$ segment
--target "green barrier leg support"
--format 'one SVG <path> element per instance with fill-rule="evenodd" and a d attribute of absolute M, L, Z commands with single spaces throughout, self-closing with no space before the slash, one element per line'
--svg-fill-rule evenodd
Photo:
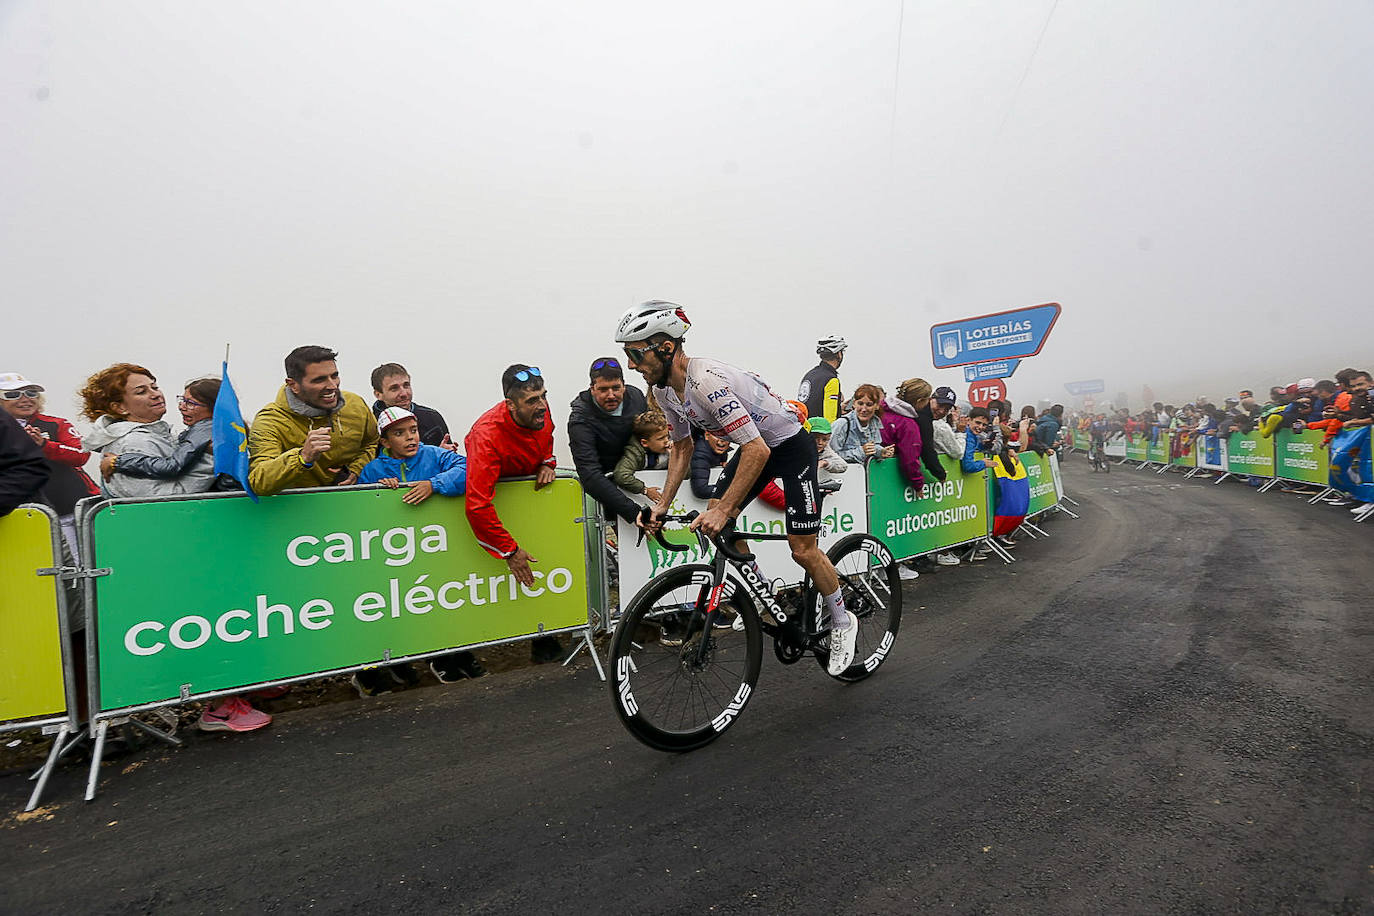
<path fill-rule="evenodd" d="M 59 758 L 66 748 L 72 746 L 63 741 L 70 732 L 69 724 L 63 724 L 54 737 L 53 744 L 44 766 L 36 773 L 37 783 L 25 808 L 26 812 L 32 811 L 37 807 L 48 780 Z"/>
<path fill-rule="evenodd" d="M 87 803 L 95 798 L 99 767 L 102 761 L 105 742 L 110 724 L 109 720 L 102 720 L 97 726 L 90 770 L 84 799 Z"/>
<path fill-rule="evenodd" d="M 1263 493 L 1267 492 L 1278 484 L 1278 478 L 1271 479 L 1265 484 L 1259 488 L 1257 492 Z"/>
<path fill-rule="evenodd" d="M 1007 564 L 1015 562 L 1015 557 L 999 543 L 995 538 L 989 537 L 983 542 L 992 552 L 998 556 Z"/>
<path fill-rule="evenodd" d="M 1335 490 L 1331 487 L 1325 487 L 1308 501 L 1307 499 L 1308 504 L 1315 504 L 1320 501 L 1329 497 Z"/>
<path fill-rule="evenodd" d="M 1065 508 L 1061 504 L 1055 506 L 1054 509 L 1058 512 L 1065 514 L 1074 519 L 1078 519 L 1080 516 Z"/>
<path fill-rule="evenodd" d="M 1222 483 L 1225 480 L 1232 476 L 1229 472 L 1224 472 L 1215 480 L 1213 482 L 1214 485 Z"/>
<path fill-rule="evenodd" d="M 128 724 L 148 734 L 173 746 L 178 747 L 182 746 L 182 741 L 171 734 L 163 731 L 149 724 L 132 718 L 128 720 Z"/>

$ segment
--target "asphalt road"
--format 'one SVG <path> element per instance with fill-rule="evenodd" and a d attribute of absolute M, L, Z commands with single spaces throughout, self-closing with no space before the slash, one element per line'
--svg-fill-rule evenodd
<path fill-rule="evenodd" d="M 1083 518 L 1050 520 L 1051 539 L 1022 544 L 1012 567 L 989 562 L 925 577 L 907 587 L 908 615 L 890 661 L 867 683 L 839 686 L 809 661 L 784 669 L 766 652 L 760 690 L 739 722 L 712 747 L 669 757 L 641 746 L 618 726 L 606 689 L 586 662 L 571 671 L 548 666 L 282 715 L 267 730 L 246 735 L 196 735 L 183 750 L 149 749 L 105 766 L 98 800 L 81 803 L 82 768 L 61 768 L 50 785 L 46 816 L 0 823 L 0 909 L 10 912 L 423 911 L 600 912 L 1374 913 L 1374 626 L 1373 525 L 1353 526 L 1344 511 L 1230 484 L 1216 486 L 1119 468 L 1099 477 L 1077 458 L 1064 471 Z M 29 786 L 16 774 L 0 777 L 0 811 L 20 811 Z"/>

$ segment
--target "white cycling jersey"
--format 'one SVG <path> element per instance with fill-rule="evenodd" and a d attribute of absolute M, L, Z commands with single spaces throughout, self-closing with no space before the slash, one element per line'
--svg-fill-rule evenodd
<path fill-rule="evenodd" d="M 770 387 L 757 375 L 709 358 L 689 358 L 686 371 L 686 403 L 681 402 L 672 386 L 652 388 L 669 421 L 672 440 L 677 441 L 688 437 L 693 425 L 741 445 L 761 437 L 770 449 L 797 434 L 802 428 L 798 417 Z"/>

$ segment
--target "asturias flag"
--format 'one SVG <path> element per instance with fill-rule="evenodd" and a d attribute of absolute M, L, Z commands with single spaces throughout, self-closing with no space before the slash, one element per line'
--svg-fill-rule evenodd
<path fill-rule="evenodd" d="M 249 458 L 247 442 L 247 426 L 242 416 L 237 397 L 230 380 L 226 360 L 223 364 L 222 383 L 214 406 L 212 426 L 215 472 L 229 475 L 239 482 L 251 498 L 256 502 L 258 498 L 249 484 Z"/>

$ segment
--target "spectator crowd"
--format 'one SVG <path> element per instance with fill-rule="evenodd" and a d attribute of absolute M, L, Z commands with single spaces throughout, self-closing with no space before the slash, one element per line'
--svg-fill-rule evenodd
<path fill-rule="evenodd" d="M 184 429 L 176 435 L 166 420 L 167 399 L 152 368 L 120 361 L 91 375 L 79 392 L 82 418 L 91 425 L 82 436 L 68 419 L 47 413 L 45 387 L 17 372 L 0 373 L 0 515 L 27 501 L 48 504 L 60 522 L 65 564 L 80 563 L 74 516 L 76 502 L 89 496 L 150 497 L 245 489 L 263 498 L 290 489 L 369 484 L 403 490 L 407 505 L 465 495 L 465 514 L 478 545 L 507 564 L 517 582 L 532 586 L 536 561 L 503 524 L 494 489 L 502 478 L 531 478 L 537 490 L 555 480 L 555 425 L 541 368 L 517 362 L 500 374 L 501 398 L 474 421 L 459 445 L 442 413 L 416 401 L 410 373 L 398 362 L 383 363 L 371 372 L 372 402 L 343 388 L 336 351 L 316 345 L 296 347 L 284 358 L 284 380 L 275 397 L 246 424 L 247 474 L 216 472 L 214 426 L 222 380 L 212 377 L 189 380 L 175 398 Z M 1122 410 L 1066 419 L 1062 404 L 1041 410 L 997 400 L 985 407 L 962 408 L 953 390 L 917 377 L 903 380 L 889 392 L 874 382 L 859 383 L 846 398 L 840 376 L 848 342 L 832 334 L 817 341 L 818 363 L 800 378 L 797 398 L 786 403 L 816 440 L 821 491 L 842 486 L 847 468 L 891 460 L 914 488 L 946 479 L 943 457 L 969 473 L 985 469 L 1011 484 L 1025 477 L 1017 455 L 1056 450 L 1065 424 L 1097 439 L 1169 431 L 1176 448 L 1185 448 L 1192 437 L 1258 430 L 1267 435 L 1284 426 L 1322 430 L 1328 438 L 1340 429 L 1370 424 L 1370 375 L 1345 369 L 1331 381 L 1304 380 L 1271 391 L 1265 405 L 1243 390 L 1217 407 L 1203 397 L 1178 408 L 1158 403 L 1136 416 Z M 566 433 L 577 477 L 608 517 L 634 526 L 644 504 L 660 497 L 638 474 L 667 466 L 673 446 L 669 421 L 651 395 L 628 383 L 619 357 L 605 355 L 590 362 L 587 385 L 571 401 Z M 712 475 L 731 459 L 732 441 L 707 432 L 694 434 L 688 482 L 697 498 L 713 497 Z M 234 696 L 208 703 L 197 724 L 206 731 L 250 731 L 267 725 L 272 717 L 253 706 L 253 696 Z M 420 677 L 409 664 L 357 671 L 351 682 L 360 695 L 372 698 Z M 484 675 L 485 669 L 472 652 L 458 651 L 431 659 L 428 670 L 443 684 Z M 901 575 L 908 579 L 962 562 L 947 550 L 903 565 Z M 1014 549 L 1018 517 L 1009 497 L 995 532 L 999 548 Z M 542 636 L 531 641 L 532 662 L 556 661 L 564 651 L 556 636 Z M 760 497 L 781 508 L 783 492 L 772 482 Z M 92 453 L 99 454 L 97 480 L 84 470 Z M 71 629 L 78 632 L 85 621 L 73 610 Z M 977 549 L 967 559 L 978 562 L 989 554 Z"/>

